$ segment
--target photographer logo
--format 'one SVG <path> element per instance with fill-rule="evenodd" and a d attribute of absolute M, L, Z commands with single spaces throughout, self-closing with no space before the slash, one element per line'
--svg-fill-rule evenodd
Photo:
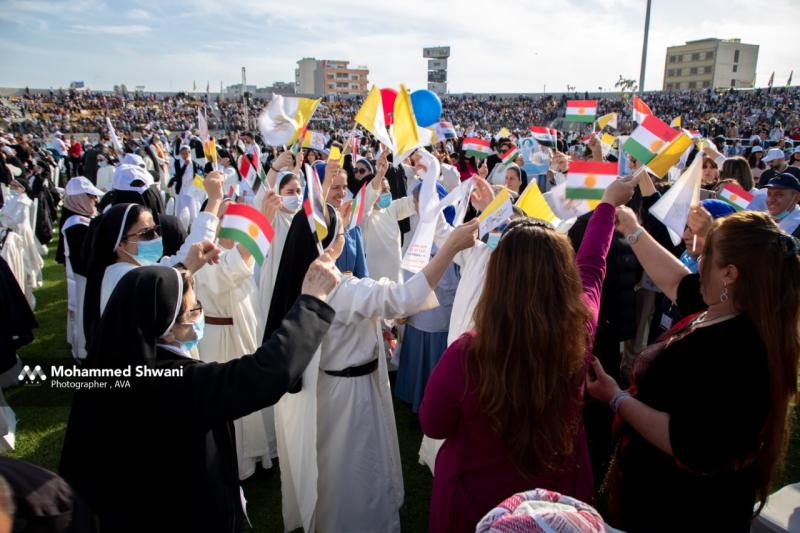
<path fill-rule="evenodd" d="M 24 384 L 34 384 L 38 385 L 37 380 L 38 379 L 44 382 L 47 378 L 42 369 L 40 365 L 36 365 L 32 370 L 29 365 L 25 365 L 22 369 L 18 377 L 19 381 Z"/>

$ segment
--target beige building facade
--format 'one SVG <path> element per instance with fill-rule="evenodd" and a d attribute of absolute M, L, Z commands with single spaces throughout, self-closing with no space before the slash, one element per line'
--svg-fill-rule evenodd
<path fill-rule="evenodd" d="M 665 60 L 663 90 L 676 90 L 744 88 L 754 88 L 759 45 L 741 43 L 740 39 L 721 39 L 711 38 L 687 42 L 683 45 L 668 47 Z"/>

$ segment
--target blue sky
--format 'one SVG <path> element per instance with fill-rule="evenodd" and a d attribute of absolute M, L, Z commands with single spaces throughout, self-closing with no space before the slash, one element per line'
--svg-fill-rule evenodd
<path fill-rule="evenodd" d="M 208 80 L 213 91 L 239 81 L 241 65 L 247 67 L 248 83 L 262 86 L 277 81 L 293 81 L 296 61 L 303 57 L 342 59 L 370 67 L 370 82 L 383 87 L 404 83 L 412 89 L 426 86 L 426 64 L 421 49 L 426 46 L 450 45 L 449 84 L 450 92 L 520 92 L 563 91 L 568 83 L 583 91 L 611 87 L 619 75 L 638 79 L 645 0 L 516 0 L 500 2 L 481 0 L 405 0 L 401 2 L 324 1 L 280 2 L 253 0 L 135 1 L 89 0 L 0 0 L 0 86 L 64 87 L 74 80 L 84 80 L 91 88 L 110 89 L 114 84 L 143 85 L 149 90 L 190 90 L 194 81 L 204 89 Z M 646 88 L 661 88 L 666 46 L 704 37 L 741 38 L 743 42 L 760 45 L 756 85 L 765 86 L 772 71 L 776 71 L 776 85 L 783 85 L 791 70 L 798 66 L 798 54 L 792 50 L 800 8 L 794 0 L 653 0 Z"/>

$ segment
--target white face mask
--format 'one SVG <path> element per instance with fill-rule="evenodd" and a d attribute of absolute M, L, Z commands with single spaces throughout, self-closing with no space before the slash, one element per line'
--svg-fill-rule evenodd
<path fill-rule="evenodd" d="M 285 209 L 291 211 L 298 211 L 302 204 L 302 196 L 296 195 L 288 195 L 286 196 L 282 196 L 282 204 Z"/>

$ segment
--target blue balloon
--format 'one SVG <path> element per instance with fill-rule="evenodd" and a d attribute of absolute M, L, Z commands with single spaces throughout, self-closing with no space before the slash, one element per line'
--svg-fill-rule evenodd
<path fill-rule="evenodd" d="M 413 109 L 418 125 L 422 127 L 427 127 L 437 123 L 440 119 L 442 112 L 442 104 L 440 98 L 432 91 L 422 89 L 411 93 L 410 97 Z"/>

